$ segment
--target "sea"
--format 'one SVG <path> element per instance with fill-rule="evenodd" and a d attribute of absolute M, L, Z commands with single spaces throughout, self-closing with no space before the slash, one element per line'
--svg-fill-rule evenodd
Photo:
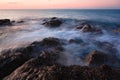
<path fill-rule="evenodd" d="M 0 10 L 0 19 L 9 19 L 16 22 L 19 21 L 24 21 L 24 23 L 15 23 L 14 25 L 10 26 L 4 26 L 0 27 L 0 51 L 4 51 L 3 50 L 16 48 L 28 45 L 33 42 L 42 40 L 45 38 L 49 37 L 53 37 L 61 39 L 68 41 L 72 39 L 75 39 L 79 41 L 82 41 L 82 43 L 78 44 L 74 43 L 70 44 L 66 43 L 66 45 L 64 45 L 66 55 L 68 56 L 68 62 L 65 64 L 71 65 L 76 64 L 85 65 L 81 60 L 83 56 L 87 54 L 91 51 L 96 50 L 102 51 L 108 54 L 112 54 L 116 56 L 117 56 L 118 59 L 120 59 L 120 33 L 115 33 L 114 30 L 120 29 L 120 9 L 28 9 L 21 9 L 19 10 Z M 63 23 L 60 27 L 54 28 L 45 27 L 45 26 L 41 24 L 43 23 L 44 19 L 48 19 L 54 17 L 58 17 L 61 21 L 62 19 Z M 79 30 L 74 29 L 82 23 L 82 22 L 86 22 L 90 24 L 91 26 L 96 28 L 101 29 L 102 33 L 87 32 L 85 33 Z M 102 45 L 103 47 L 100 46 L 99 43 L 103 43 Z"/>

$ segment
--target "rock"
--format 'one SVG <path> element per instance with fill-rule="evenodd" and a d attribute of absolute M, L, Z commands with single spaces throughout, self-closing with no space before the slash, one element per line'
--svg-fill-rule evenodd
<path fill-rule="evenodd" d="M 64 51 L 64 48 L 61 46 L 65 43 L 61 42 L 63 41 L 57 38 L 49 37 L 48 38 L 44 38 L 44 39 L 40 41 L 36 41 L 30 44 L 25 47 L 23 47 L 12 49 L 4 50 L 1 52 L 2 54 L 15 53 L 21 53 L 28 54 L 28 52 L 30 56 L 31 55 L 35 57 L 36 57 L 43 51 L 60 51 L 58 52 Z"/>
<path fill-rule="evenodd" d="M 61 45 L 61 41 L 57 38 L 56 38 L 48 37 L 50 38 L 46 38 L 41 41 L 41 45 L 48 46 L 56 46 Z"/>
<path fill-rule="evenodd" d="M 84 32 L 101 32 L 101 30 L 93 27 L 89 24 L 85 23 L 83 24 L 82 24 L 76 27 L 78 28 L 75 29 L 79 29 L 83 31 Z"/>
<path fill-rule="evenodd" d="M 100 51 L 95 51 L 97 50 L 90 52 L 87 56 L 85 60 L 88 64 L 90 66 L 99 66 L 103 64 L 106 64 L 114 67 L 119 65 L 120 67 L 120 61 L 119 63 L 120 60 L 117 59 L 117 57 L 110 54 L 107 54 Z"/>
<path fill-rule="evenodd" d="M 74 39 L 70 39 L 69 42 L 69 43 L 73 43 L 80 44 L 84 42 L 82 39 L 76 39 L 78 38 Z"/>
<path fill-rule="evenodd" d="M 35 58 L 31 59 L 18 68 L 8 76 L 3 79 L 4 80 L 16 80 L 20 79 L 24 80 L 28 79 L 33 80 L 81 80 L 79 79 L 84 80 L 109 80 L 109 79 L 114 80 L 118 80 L 120 79 L 119 75 L 120 77 L 120 70 L 113 69 L 108 66 L 96 67 L 97 68 L 92 67 L 82 66 L 83 67 L 75 65 L 73 66 L 65 66 L 54 63 L 51 64 L 47 63 L 50 61 L 51 63 L 51 59 L 49 59 L 51 55 L 52 54 L 43 54 L 39 57 L 41 58 Z M 52 55 L 55 56 L 57 55 Z M 46 62 L 47 60 L 48 62 Z"/>
<path fill-rule="evenodd" d="M 11 23 L 15 23 L 17 21 L 14 20 L 12 21 L 11 22 Z"/>
<path fill-rule="evenodd" d="M 62 24 L 62 20 L 61 22 L 58 18 L 54 17 L 49 20 L 44 22 L 43 25 L 47 26 L 48 27 L 57 27 L 61 25 Z"/>
<path fill-rule="evenodd" d="M 114 48 L 114 45 L 108 42 L 101 42 L 98 41 L 94 43 L 98 46 L 97 47 L 107 52 L 108 53 L 114 54 L 114 56 L 117 52 L 116 48 Z"/>
<path fill-rule="evenodd" d="M 21 79 L 25 79 L 23 80 L 27 79 L 24 77 L 26 76 L 30 79 L 36 79 L 34 80 L 39 79 L 43 79 L 47 77 L 48 76 L 44 76 L 48 73 L 45 72 L 48 70 L 52 70 L 50 68 L 52 67 L 50 66 L 57 65 L 57 60 L 59 57 L 59 53 L 53 52 L 42 52 L 38 58 L 33 58 L 28 61 L 20 67 L 14 72 L 9 76 L 14 76 L 12 77 L 8 77 L 8 79 L 13 80 L 11 79 L 15 79 L 15 80 L 19 78 Z M 22 74 L 21 76 L 19 75 L 18 77 L 18 74 Z M 24 76 L 23 72 L 24 73 L 26 74 Z M 17 75 L 16 73 L 17 71 Z"/>
<path fill-rule="evenodd" d="M 0 26 L 12 25 L 11 24 L 11 23 L 10 19 L 0 19 Z"/>
<path fill-rule="evenodd" d="M 120 33 L 120 29 L 117 29 L 113 30 L 113 32 L 118 33 Z"/>
<path fill-rule="evenodd" d="M 24 21 L 17 21 L 17 23 L 24 23 Z"/>
<path fill-rule="evenodd" d="M 60 40 L 61 39 L 49 37 L 47 38 L 45 38 L 41 41 L 36 42 L 38 41 L 36 41 L 29 45 L 25 48 L 24 48 L 22 52 L 25 53 L 30 53 L 28 52 L 33 53 L 39 53 L 43 51 L 50 50 L 63 50 L 62 43 Z"/>
<path fill-rule="evenodd" d="M 98 66 L 104 64 L 105 64 L 105 63 L 108 59 L 107 55 L 105 53 L 98 51 L 93 51 L 91 52 L 87 55 L 86 60 L 89 66 Z"/>
<path fill-rule="evenodd" d="M 29 59 L 31 58 L 28 56 L 28 55 L 20 53 L 14 53 L 16 54 L 9 53 L 11 54 L 4 54 L 0 55 L 0 80 L 11 73 L 12 72 L 17 68 L 23 64 Z"/>

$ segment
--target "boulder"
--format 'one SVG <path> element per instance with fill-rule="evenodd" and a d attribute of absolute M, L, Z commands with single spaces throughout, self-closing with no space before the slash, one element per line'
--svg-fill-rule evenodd
<path fill-rule="evenodd" d="M 12 25 L 11 24 L 11 23 L 10 19 L 0 19 L 0 26 Z"/>
<path fill-rule="evenodd" d="M 95 51 L 90 52 L 86 57 L 85 62 L 86 60 L 86 64 L 87 62 L 89 66 L 99 66 L 103 64 L 106 64 L 114 67 L 119 65 L 120 67 L 120 63 L 119 60 L 120 62 L 119 58 L 118 60 L 117 57 L 110 54 L 107 54 L 100 51 L 95 50 Z"/>
<path fill-rule="evenodd" d="M 101 32 L 101 30 L 93 27 L 89 24 L 85 23 L 83 24 L 82 24 L 76 27 L 78 28 L 75 29 L 79 29 L 83 32 Z"/>
<path fill-rule="evenodd" d="M 56 38 L 49 37 L 47 38 L 46 38 L 41 41 L 41 45 L 44 46 L 56 46 L 61 45 L 62 40 L 61 42 L 60 39 Z"/>
<path fill-rule="evenodd" d="M 86 59 L 86 63 L 87 62 L 89 66 L 98 66 L 104 64 L 105 64 L 105 63 L 108 59 L 107 55 L 105 53 L 98 51 L 97 52 L 96 50 L 91 52 L 87 55 Z"/>
<path fill-rule="evenodd" d="M 51 18 L 51 19 L 44 22 L 43 25 L 47 26 L 48 27 L 57 27 L 61 25 L 62 23 L 62 21 L 55 17 Z"/>
<path fill-rule="evenodd" d="M 63 50 L 62 43 L 60 40 L 61 39 L 50 37 L 46 38 L 45 38 L 41 41 L 36 41 L 32 43 L 23 49 L 22 48 L 22 53 L 40 53 L 41 51 L 52 50 L 57 50 L 62 51 Z"/>
<path fill-rule="evenodd" d="M 28 55 L 20 53 L 13 53 L 15 54 L 9 53 L 11 54 L 4 54 L 0 55 L 0 80 L 4 77 L 8 75 L 12 72 L 17 68 L 23 64 L 29 59 L 31 58 L 28 56 Z"/>

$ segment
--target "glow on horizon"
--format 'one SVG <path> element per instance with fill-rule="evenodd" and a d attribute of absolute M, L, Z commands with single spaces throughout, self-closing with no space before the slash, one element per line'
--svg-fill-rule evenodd
<path fill-rule="evenodd" d="M 120 0 L 0 0 L 0 9 L 68 9 L 66 8 L 71 9 L 75 8 L 78 9 L 98 9 L 96 8 L 103 9 L 107 9 L 105 8 L 112 9 L 120 9 Z"/>

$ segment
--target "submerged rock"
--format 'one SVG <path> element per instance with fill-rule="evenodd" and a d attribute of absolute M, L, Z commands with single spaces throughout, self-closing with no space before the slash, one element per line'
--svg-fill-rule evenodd
<path fill-rule="evenodd" d="M 11 54 L 4 54 L 0 55 L 0 80 L 11 73 L 12 72 L 17 68 L 23 64 L 29 59 L 31 58 L 28 56 L 28 55 L 20 53 L 14 53 L 16 54 L 9 53 Z"/>
<path fill-rule="evenodd" d="M 111 65 L 112 66 L 116 66 L 120 65 L 120 63 L 118 59 L 116 59 L 118 58 L 109 54 L 104 53 L 100 51 L 95 51 L 97 50 L 90 52 L 87 56 L 85 61 L 87 62 L 89 66 L 99 66 L 103 64 Z"/>
<path fill-rule="evenodd" d="M 104 65 L 99 67 L 93 68 L 95 67 L 87 67 L 83 66 L 83 67 L 75 65 L 73 66 L 64 66 L 56 63 L 57 59 L 59 58 L 59 54 L 53 53 L 47 53 L 45 52 L 41 54 L 39 58 L 35 58 L 31 59 L 18 68 L 8 76 L 3 79 L 4 80 L 17 80 L 21 79 L 24 80 L 28 79 L 29 80 L 29 79 L 34 80 L 80 80 L 78 79 L 85 80 L 109 80 L 109 79 L 114 80 L 118 80 L 120 79 L 119 75 L 120 77 L 120 72 L 119 72 L 120 70 L 113 69 L 108 66 Z"/>
<path fill-rule="evenodd" d="M 71 39 L 70 38 L 69 43 L 73 43 L 80 44 L 84 42 L 82 39 L 76 38 L 75 39 Z"/>
<path fill-rule="evenodd" d="M 115 55 L 117 52 L 117 51 L 113 44 L 108 42 L 102 42 L 98 41 L 94 43 L 98 46 L 97 47 L 103 50 L 108 53 L 113 54 Z"/>
<path fill-rule="evenodd" d="M 61 25 L 62 23 L 62 21 L 55 17 L 51 18 L 51 19 L 44 22 L 43 25 L 47 26 L 48 27 L 57 27 Z"/>
<path fill-rule="evenodd" d="M 12 25 L 10 24 L 12 24 L 10 20 L 11 19 L 0 19 L 0 26 Z"/>
<path fill-rule="evenodd" d="M 89 24 L 85 23 L 82 24 L 76 27 L 78 28 L 75 29 L 79 29 L 83 31 L 84 32 L 101 32 L 101 30 L 93 27 Z"/>

